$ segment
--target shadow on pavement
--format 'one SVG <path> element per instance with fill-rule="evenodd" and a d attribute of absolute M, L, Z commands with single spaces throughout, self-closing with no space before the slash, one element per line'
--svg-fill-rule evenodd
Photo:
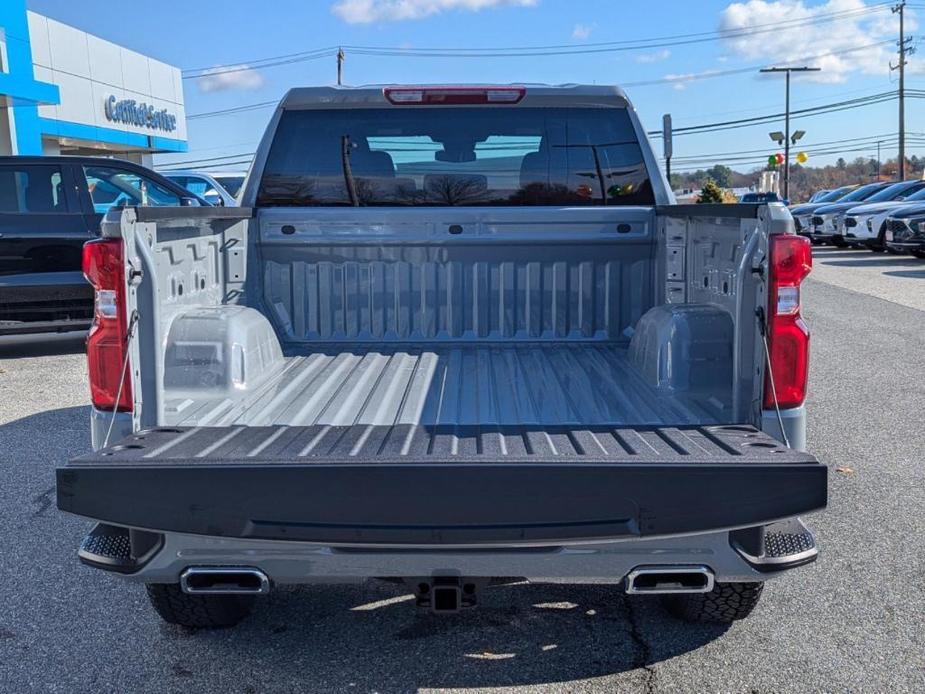
<path fill-rule="evenodd" d="M 896 267 L 900 268 L 907 267 L 920 267 L 924 265 L 922 261 L 915 258 L 903 256 L 886 256 L 878 255 L 876 256 L 859 258 L 852 260 L 829 260 L 826 258 L 813 258 L 826 266 L 843 267 L 888 267 L 892 268 Z"/>
<path fill-rule="evenodd" d="M 48 334 L 0 336 L 0 359 L 11 359 L 85 353 L 86 332 L 75 332 L 73 333 L 56 333 Z"/>
<path fill-rule="evenodd" d="M 54 465 L 65 463 L 70 457 L 82 454 L 90 451 L 90 406 L 79 406 L 45 411 L 0 425 L 0 458 L 11 461 L 12 468 L 21 463 L 34 467 L 33 462 L 37 457 Z"/>
<path fill-rule="evenodd" d="M 414 691 L 424 688 L 498 687 L 561 683 L 633 671 L 648 679 L 650 666 L 699 648 L 726 633 L 727 626 L 685 624 L 674 620 L 661 610 L 656 600 L 624 596 L 621 586 L 518 584 L 488 588 L 478 609 L 443 617 L 417 611 L 410 596 L 399 586 L 372 581 L 360 586 L 317 586 L 280 590 L 259 605 L 254 615 L 231 632 L 199 632 L 194 637 L 208 653 L 233 659 L 243 649 L 259 669 L 253 672 L 255 689 L 272 689 L 272 681 L 311 676 L 314 682 L 356 683 L 358 689 Z M 162 635 L 191 642 L 188 632 L 165 626 Z"/>
<path fill-rule="evenodd" d="M 906 270 L 888 271 L 883 273 L 884 275 L 908 278 L 925 278 L 925 268 L 918 270 Z"/>

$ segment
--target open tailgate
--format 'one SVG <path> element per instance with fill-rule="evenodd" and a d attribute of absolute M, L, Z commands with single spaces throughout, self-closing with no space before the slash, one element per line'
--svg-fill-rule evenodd
<path fill-rule="evenodd" d="M 112 524 L 152 530 L 269 540 L 294 540 L 347 545 L 538 545 L 692 533 L 759 525 L 821 509 L 827 502 L 827 469 L 810 455 L 789 449 L 755 428 L 740 425 L 667 428 L 581 428 L 373 426 L 202 427 L 144 430 L 106 449 L 74 459 L 57 471 L 57 500 L 59 509 Z"/>

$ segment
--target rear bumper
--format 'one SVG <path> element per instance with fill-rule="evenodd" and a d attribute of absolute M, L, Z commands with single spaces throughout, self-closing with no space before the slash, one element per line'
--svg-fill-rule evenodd
<path fill-rule="evenodd" d="M 7 321 L 0 319 L 0 336 L 63 332 L 88 331 L 91 325 L 91 321 L 86 319 L 74 320 L 28 321 Z"/>
<path fill-rule="evenodd" d="M 261 541 L 290 541 L 354 548 L 494 548 L 566 546 L 617 540 L 679 536 L 761 525 L 818 510 L 826 506 L 827 469 L 810 456 L 787 448 L 749 426 L 676 429 L 603 431 L 463 432 L 447 434 L 448 451 L 438 450 L 443 438 L 432 435 L 428 453 L 390 455 L 390 436 L 406 450 L 414 449 L 415 427 L 395 438 L 393 428 L 384 440 L 379 427 L 305 428 L 304 439 L 328 437 L 354 455 L 297 456 L 300 427 L 248 431 L 255 438 L 232 447 L 234 434 L 222 429 L 157 430 L 136 435 L 111 448 L 75 460 L 57 471 L 58 508 L 111 524 L 161 532 Z M 510 452 L 515 445 L 529 443 L 532 434 L 536 444 L 521 453 Z"/>
<path fill-rule="evenodd" d="M 85 330 L 89 327 L 93 313 L 93 290 L 78 271 L 62 273 L 29 274 L 0 277 L 0 335 L 79 330 Z"/>
<path fill-rule="evenodd" d="M 158 536 L 156 549 L 145 557 L 144 564 L 129 572 L 119 572 L 127 581 L 148 583 L 175 583 L 189 566 L 243 566 L 256 568 L 266 574 L 274 585 L 291 584 L 358 582 L 370 577 L 399 578 L 418 576 L 519 577 L 535 582 L 583 583 L 621 583 L 629 572 L 642 565 L 678 566 L 701 565 L 709 567 L 718 582 L 739 582 L 762 581 L 808 562 L 804 560 L 778 565 L 756 566 L 728 531 L 666 538 L 621 540 L 573 546 L 559 545 L 533 548 L 503 547 L 491 549 L 442 548 L 351 548 L 301 542 L 253 540 L 171 533 Z M 85 562 L 103 570 L 113 568 L 92 562 Z"/>
<path fill-rule="evenodd" d="M 886 242 L 886 246 L 891 249 L 904 252 L 917 251 L 925 251 L 925 240 L 899 241 L 893 241 Z"/>

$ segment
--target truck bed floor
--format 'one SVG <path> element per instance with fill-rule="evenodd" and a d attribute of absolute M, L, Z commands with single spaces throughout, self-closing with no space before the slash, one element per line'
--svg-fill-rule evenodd
<path fill-rule="evenodd" d="M 625 348 L 614 345 L 560 343 L 439 348 L 392 345 L 386 347 L 331 349 L 287 357 L 283 369 L 252 391 L 221 398 L 175 397 L 166 401 L 167 424 L 189 426 L 433 425 L 646 426 L 730 423 L 730 393 L 662 393 L 646 382 L 630 362 Z"/>

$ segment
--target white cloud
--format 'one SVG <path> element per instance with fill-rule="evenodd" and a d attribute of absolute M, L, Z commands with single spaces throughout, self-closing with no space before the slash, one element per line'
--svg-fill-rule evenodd
<path fill-rule="evenodd" d="M 721 14 L 720 28 L 724 31 L 740 31 L 766 24 L 807 20 L 835 13 L 842 14 L 839 19 L 761 29 L 758 33 L 725 40 L 730 53 L 743 59 L 765 61 L 769 64 L 792 65 L 798 60 L 823 69 L 818 73 L 811 73 L 803 78 L 811 81 L 833 83 L 846 81 L 851 74 L 860 73 L 886 76 L 890 59 L 896 59 L 894 46 L 889 43 L 872 44 L 898 38 L 898 20 L 883 6 L 871 13 L 864 10 L 875 7 L 860 0 L 829 0 L 822 4 L 809 6 L 802 0 L 750 0 L 730 4 Z M 909 16 L 906 31 L 914 31 L 915 19 Z"/>
<path fill-rule="evenodd" d="M 197 79 L 197 85 L 200 91 L 208 93 L 232 90 L 256 90 L 264 86 L 265 80 L 260 73 L 246 64 L 224 67 L 205 71 L 202 76 Z"/>
<path fill-rule="evenodd" d="M 671 51 L 667 49 L 663 49 L 652 53 L 646 53 L 640 54 L 635 57 L 636 62 L 644 64 L 648 64 L 662 62 L 671 57 Z"/>
<path fill-rule="evenodd" d="M 587 40 L 595 29 L 595 25 L 576 23 L 572 33 L 572 38 L 576 40 Z"/>
<path fill-rule="evenodd" d="M 347 23 L 358 24 L 419 19 L 452 10 L 478 11 L 499 6 L 512 6 L 531 7 L 536 5 L 539 0 L 337 0 L 330 10 Z"/>
<path fill-rule="evenodd" d="M 668 73 L 661 79 L 665 82 L 672 85 L 673 89 L 680 91 L 686 89 L 688 83 L 698 80 L 712 77 L 720 73 L 718 70 L 712 69 L 701 72 L 693 73 Z"/>

